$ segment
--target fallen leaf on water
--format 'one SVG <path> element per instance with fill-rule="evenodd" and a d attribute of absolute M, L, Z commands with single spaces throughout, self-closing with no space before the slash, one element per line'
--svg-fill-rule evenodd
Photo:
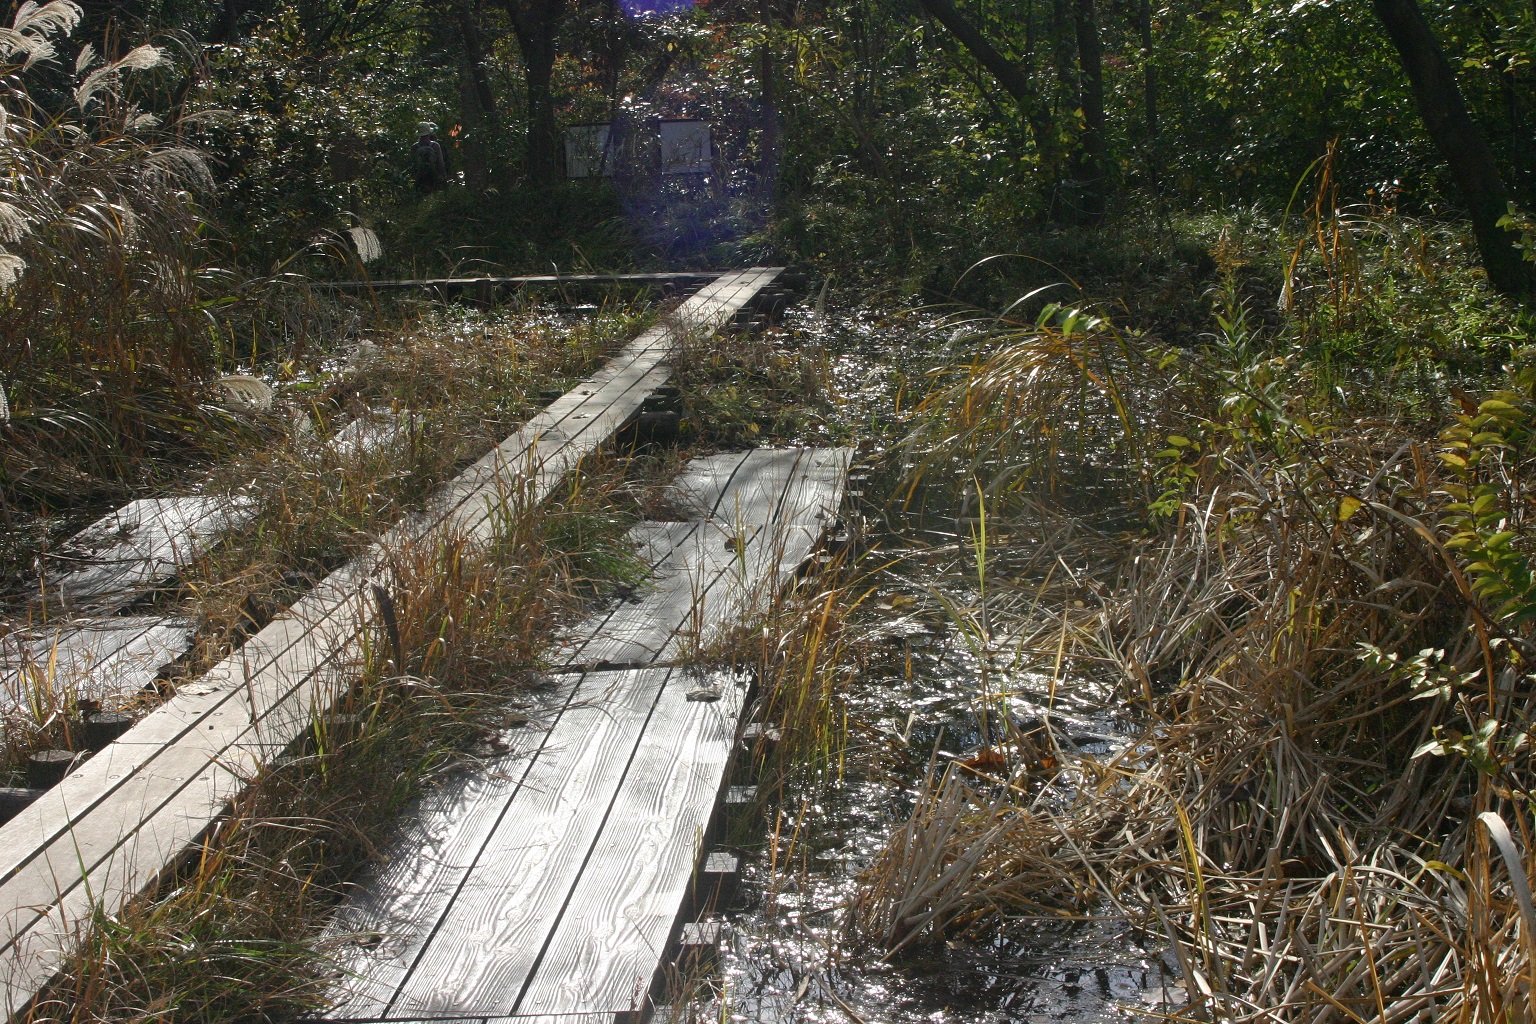
<path fill-rule="evenodd" d="M 1007 755 L 997 748 L 982 748 L 973 755 L 958 762 L 960 768 L 973 774 L 997 774 L 1007 769 L 1009 761 Z"/>

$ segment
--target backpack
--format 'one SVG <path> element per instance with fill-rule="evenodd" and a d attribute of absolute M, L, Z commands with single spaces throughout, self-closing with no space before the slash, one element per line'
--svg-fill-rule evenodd
<path fill-rule="evenodd" d="M 412 157 L 412 172 L 414 177 L 420 180 L 435 180 L 439 172 L 439 160 L 434 151 L 440 151 L 440 147 L 434 140 L 420 140 L 414 144 L 411 151 Z"/>

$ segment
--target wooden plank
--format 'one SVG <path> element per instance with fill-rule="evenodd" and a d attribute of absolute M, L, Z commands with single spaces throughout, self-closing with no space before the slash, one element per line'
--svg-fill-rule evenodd
<path fill-rule="evenodd" d="M 680 332 L 718 326 L 778 271 L 757 269 L 723 278 L 694 296 L 668 321 L 641 336 L 587 383 L 548 408 L 454 481 L 428 512 L 390 531 L 384 540 L 322 581 L 315 589 L 200 680 L 139 722 L 124 738 L 93 758 L 0 830 L 0 953 L 12 967 L 3 980 L 5 1013 L 17 1013 L 49 978 L 83 923 L 100 907 L 109 913 L 157 877 L 165 864 L 221 815 L 226 801 L 241 790 L 249 773 L 299 735 L 347 681 L 360 655 L 360 638 L 377 616 L 368 588 L 374 579 L 389 583 L 387 552 L 401 543 L 421 543 L 438 529 L 484 539 L 493 532 L 493 509 L 510 489 L 524 489 L 537 501 L 548 495 L 565 471 L 609 435 L 666 376 L 664 361 Z"/>
<path fill-rule="evenodd" d="M 474 856 L 473 868 L 439 920 L 427 922 L 431 937 L 388 1009 L 387 1017 L 411 1017 L 457 1013 L 507 1013 L 528 977 L 606 819 L 606 812 L 630 769 L 631 758 L 671 671 L 590 674 L 582 681 L 587 703 L 566 712 L 533 763 L 511 807 Z"/>
<path fill-rule="evenodd" d="M 845 449 L 764 450 L 694 459 L 674 485 L 678 503 L 712 519 L 707 525 L 645 523 L 631 531 L 631 539 L 644 549 L 671 545 L 653 569 L 653 584 L 637 598 L 590 618 L 575 630 L 579 639 L 556 656 L 563 665 L 593 667 L 647 664 L 674 657 L 689 644 L 706 645 L 715 633 L 763 610 L 784 578 L 811 554 L 841 502 L 843 480 L 853 453 Z"/>
<path fill-rule="evenodd" d="M 480 1016 L 444 1018 L 440 1017 L 390 1018 L 387 1024 L 613 1024 L 613 1016 L 609 1014 L 554 1014 L 544 1015 Z M 383 1022 L 372 1022 L 372 1024 L 383 1024 Z"/>
<path fill-rule="evenodd" d="M 109 514 L 66 541 L 61 551 L 50 556 L 42 609 L 54 614 L 58 608 L 72 612 L 110 613 L 134 601 L 149 590 L 175 576 L 214 545 L 222 534 L 250 520 L 256 512 L 254 500 L 243 496 L 197 495 L 179 497 L 138 499 Z"/>
<path fill-rule="evenodd" d="M 800 526 L 744 528 L 736 535 L 714 523 L 702 524 L 644 524 L 643 529 L 666 528 L 683 535 L 658 566 L 653 586 L 638 597 L 578 626 L 579 641 L 561 653 L 556 660 L 569 666 L 612 667 L 658 663 L 708 643 L 719 632 L 764 609 L 780 582 L 813 552 L 822 530 Z"/>
<path fill-rule="evenodd" d="M 303 622 L 307 610 L 303 605 L 314 605 L 322 613 L 345 597 L 354 596 L 356 588 L 367 575 L 367 567 L 353 567 L 349 574 L 353 579 L 344 579 L 348 573 L 338 573 L 329 580 L 329 589 L 326 585 L 295 608 L 300 614 L 278 622 L 265 631 L 266 635 L 257 639 L 270 640 L 270 646 L 276 649 L 276 653 L 266 666 L 250 666 L 248 662 L 243 666 L 244 671 L 239 674 L 248 678 L 254 674 L 260 674 L 261 669 L 284 669 L 283 657 L 293 653 L 288 646 L 303 646 L 303 650 L 297 660 L 299 666 L 310 665 L 322 659 L 316 659 L 315 652 L 328 647 L 335 648 L 335 643 L 321 642 L 323 629 L 327 624 L 320 615 L 310 622 Z M 224 691 L 234 691 L 247 692 L 257 699 L 265 697 L 275 697 L 275 703 L 287 696 L 291 698 L 293 694 L 315 695 L 319 688 L 315 681 L 320 674 L 317 670 L 300 677 L 290 691 L 285 692 L 280 688 L 272 688 L 265 686 L 258 688 L 236 686 L 239 679 L 225 679 L 223 687 Z M 156 725 L 161 726 L 160 732 L 166 732 L 163 726 L 170 725 L 174 731 L 175 726 L 182 725 L 172 716 L 179 710 L 170 704 L 141 724 L 136 732 L 151 742 L 144 743 L 144 747 L 163 757 L 164 753 L 157 745 L 158 742 L 168 742 L 176 739 L 175 735 L 154 735 Z M 99 775 L 106 770 L 105 763 L 99 759 L 88 763 L 85 768 L 66 781 L 65 786 L 55 789 L 55 793 L 60 801 L 69 800 L 75 806 L 81 806 L 80 801 L 70 799 L 76 794 L 71 794 L 71 783 L 81 783 L 77 787 L 89 793 L 94 789 L 102 789 L 100 778 L 88 778 L 93 773 Z M 284 728 L 273 729 L 278 735 L 278 742 L 267 745 L 271 749 L 265 749 L 258 743 L 247 743 L 247 748 L 256 755 L 253 761 L 281 746 L 281 738 L 285 734 L 291 734 L 302 727 L 311 703 L 306 700 L 289 700 L 289 705 L 299 710 L 297 714 L 291 716 L 296 719 Z M 235 738 L 246 738 L 237 723 L 248 715 L 253 728 L 264 724 L 259 720 L 266 710 L 257 705 L 257 700 L 253 700 L 245 714 L 231 715 L 220 731 L 223 735 L 230 731 L 230 726 L 235 725 Z M 204 772 L 199 781 L 215 788 L 214 797 L 221 795 L 217 788 L 220 783 L 226 783 L 230 780 L 219 772 Z M 355 641 L 355 626 L 359 616 L 341 616 L 346 622 L 342 636 Z M 46 836 L 48 827 L 48 817 L 58 818 L 58 814 L 49 815 L 50 808 L 46 804 L 39 809 L 41 819 L 41 830 Z M 223 756 L 224 760 L 232 760 L 233 748 L 233 740 L 229 740 L 224 747 Z M 260 649 L 260 645 L 248 645 L 241 654 L 244 660 L 252 654 L 253 646 Z M 77 828 L 71 838 L 71 844 L 79 845 L 81 829 Z M 106 837 L 110 838 L 116 833 L 111 831 L 115 817 L 106 824 Z M 17 821 L 16 825 L 38 830 L 38 823 L 24 823 Z M 163 776 L 173 781 L 180 781 L 181 775 L 168 773 Z M 196 740 L 207 740 L 207 735 L 202 732 L 194 732 Z M 291 637 L 281 636 L 284 632 L 301 634 L 296 641 Z M 172 827 L 179 823 L 184 825 L 180 818 L 175 818 L 172 811 Z M 186 751 L 178 751 L 174 748 L 170 748 L 176 754 L 186 754 Z M 22 906 L 27 906 L 32 900 L 22 900 Z M 284 673 L 279 671 L 275 673 L 280 680 Z M 173 771 L 185 771 L 179 766 Z M 46 888 L 48 878 L 42 878 Z M 227 662 L 223 667 L 229 670 L 230 666 Z M 299 628 L 293 628 L 296 619 Z M 327 589 L 333 592 L 329 594 L 323 592 Z M 232 672 L 226 672 L 226 676 L 232 676 Z M 225 734 L 219 738 L 229 738 Z M 93 834 L 91 838 L 101 838 Z M 257 739 L 261 740 L 259 730 Z M 211 773 L 215 777 L 207 778 Z M 306 689 L 305 683 L 309 683 Z"/>
<path fill-rule="evenodd" d="M 824 524 L 836 516 L 853 450 L 846 448 L 789 449 L 754 449 L 747 452 L 710 456 L 691 461 L 671 487 L 673 501 L 682 507 L 700 510 L 703 516 L 728 524 L 740 521 L 756 525 L 779 522 L 811 526 Z"/>
<path fill-rule="evenodd" d="M 533 977 L 516 1004 L 517 1013 L 593 1012 L 618 1014 L 643 1007 L 686 894 L 701 851 L 703 835 L 723 783 L 745 694 L 745 685 L 724 680 L 718 702 L 688 700 L 698 681 L 679 671 L 669 679 L 602 831 Z"/>
<path fill-rule="evenodd" d="M 153 683 L 161 669 L 183 655 L 195 631 L 192 622 L 182 618 L 157 616 L 119 616 L 12 631 L 0 645 L 0 704 L 26 709 L 42 694 L 73 694 L 78 698 L 108 699 L 134 693 Z"/>
<path fill-rule="evenodd" d="M 642 1005 L 692 875 L 698 843 L 723 784 L 745 690 L 738 680 L 723 680 L 712 700 L 688 700 L 699 681 L 684 669 L 653 669 L 585 673 L 573 702 L 522 773 L 498 765 L 490 770 L 517 778 L 517 785 L 477 789 L 478 806 L 454 800 L 402 836 L 390 852 L 390 864 L 428 864 L 424 869 L 392 868 L 364 886 L 340 916 L 340 929 L 387 932 L 368 952 L 349 956 L 331 1020 L 413 1020 L 448 1014 L 617 1014 Z M 589 622 L 596 644 L 613 643 L 616 624 L 635 628 L 618 642 L 641 645 L 648 659 L 670 649 L 678 624 L 696 601 L 710 622 L 731 618 L 768 594 L 811 549 L 836 501 L 848 452 L 752 454 L 696 460 L 681 477 L 709 515 L 744 498 L 799 523 L 724 526 L 716 521 L 640 524 L 631 536 L 661 574 L 661 584 L 639 600 Z"/>
<path fill-rule="evenodd" d="M 563 742 L 554 732 L 581 683 L 578 676 L 566 680 L 546 713 L 532 715 L 538 722 L 503 733 L 509 752 L 459 774 L 424 800 L 402 824 L 401 833 L 410 839 L 388 847 L 382 866 L 360 881 L 326 930 L 330 939 L 359 935 L 365 941 L 352 943 L 338 958 L 346 979 L 331 993 L 337 1003 L 331 1015 L 353 1018 L 383 1016 L 476 861 L 491 833 L 502 820 L 513 797 L 521 790 L 535 757 L 550 741 Z"/>
<path fill-rule="evenodd" d="M 646 273 L 497 276 L 396 280 L 328 282 L 308 282 L 311 287 L 328 289 L 351 290 L 452 287 L 466 287 L 478 285 L 556 286 L 573 285 L 639 285 L 708 282 L 727 275 L 721 272 L 707 271 Z"/>

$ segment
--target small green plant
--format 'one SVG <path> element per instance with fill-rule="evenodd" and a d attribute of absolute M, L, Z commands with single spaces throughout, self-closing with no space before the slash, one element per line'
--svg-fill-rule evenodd
<path fill-rule="evenodd" d="M 1536 383 L 1536 371 L 1526 370 L 1520 389 L 1503 391 L 1477 405 L 1476 410 L 1457 414 L 1456 423 L 1442 432 L 1440 458 L 1453 479 L 1441 488 L 1451 500 L 1441 518 L 1441 527 L 1448 535 L 1445 545 L 1463 556 L 1472 591 L 1487 604 L 1497 618 L 1517 627 L 1536 619 L 1536 575 L 1531 566 L 1530 538 L 1522 504 L 1528 501 L 1522 476 L 1508 463 L 1525 455 L 1531 443 L 1532 385 Z"/>
<path fill-rule="evenodd" d="M 1536 262 L 1536 220 L 1518 209 L 1514 203 L 1510 202 L 1507 213 L 1497 221 L 1497 226 L 1519 235 L 1518 245 L 1521 249 L 1525 260 Z"/>
<path fill-rule="evenodd" d="M 1375 645 L 1363 642 L 1359 645 L 1361 662 L 1373 670 L 1397 682 L 1404 683 L 1412 690 L 1414 699 L 1450 699 L 1458 689 L 1476 680 L 1482 670 L 1467 673 L 1460 671 L 1447 663 L 1445 649 L 1426 648 L 1409 658 L 1404 658 L 1396 652 L 1385 652 Z"/>

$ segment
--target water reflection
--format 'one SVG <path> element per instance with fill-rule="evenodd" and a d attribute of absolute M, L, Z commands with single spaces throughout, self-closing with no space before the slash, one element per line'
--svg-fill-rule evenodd
<path fill-rule="evenodd" d="M 858 676 L 846 698 L 849 740 L 844 764 L 803 772 L 783 794 L 769 821 L 735 837 L 749 847 L 739 903 L 718 917 L 731 928 L 719 976 L 677 1015 L 691 1021 L 985 1024 L 1001 1021 L 1124 1021 L 1128 1011 L 1174 1009 L 1185 1003 L 1178 965 L 1121 920 L 1022 920 L 983 941 L 957 939 L 903 952 L 888 960 L 847 949 L 840 921 L 857 875 L 875 858 L 896 825 L 908 818 L 928 765 L 965 756 L 987 742 L 985 723 L 1007 717 L 1018 731 L 1050 730 L 1052 742 L 1077 756 L 1108 758 L 1124 748 L 1129 724 L 1110 702 L 1107 688 L 1086 679 L 1063 679 L 1015 664 L 1008 616 L 981 615 L 971 540 L 946 509 L 924 518 L 917 505 L 900 512 L 868 505 L 860 510 L 880 551 L 879 596 L 861 605 Z M 922 337 L 937 320 L 868 310 L 821 315 L 803 308 L 791 314 L 785 324 L 796 344 L 818 344 L 829 353 L 843 416 L 866 436 L 888 426 L 899 390 L 923 372 Z M 990 567 L 999 580 L 1029 580 L 1035 542 L 1021 525 Z M 1075 779 L 1066 772 L 1050 783 L 1063 794 Z M 883 489 L 879 480 L 867 486 L 872 496 Z"/>

